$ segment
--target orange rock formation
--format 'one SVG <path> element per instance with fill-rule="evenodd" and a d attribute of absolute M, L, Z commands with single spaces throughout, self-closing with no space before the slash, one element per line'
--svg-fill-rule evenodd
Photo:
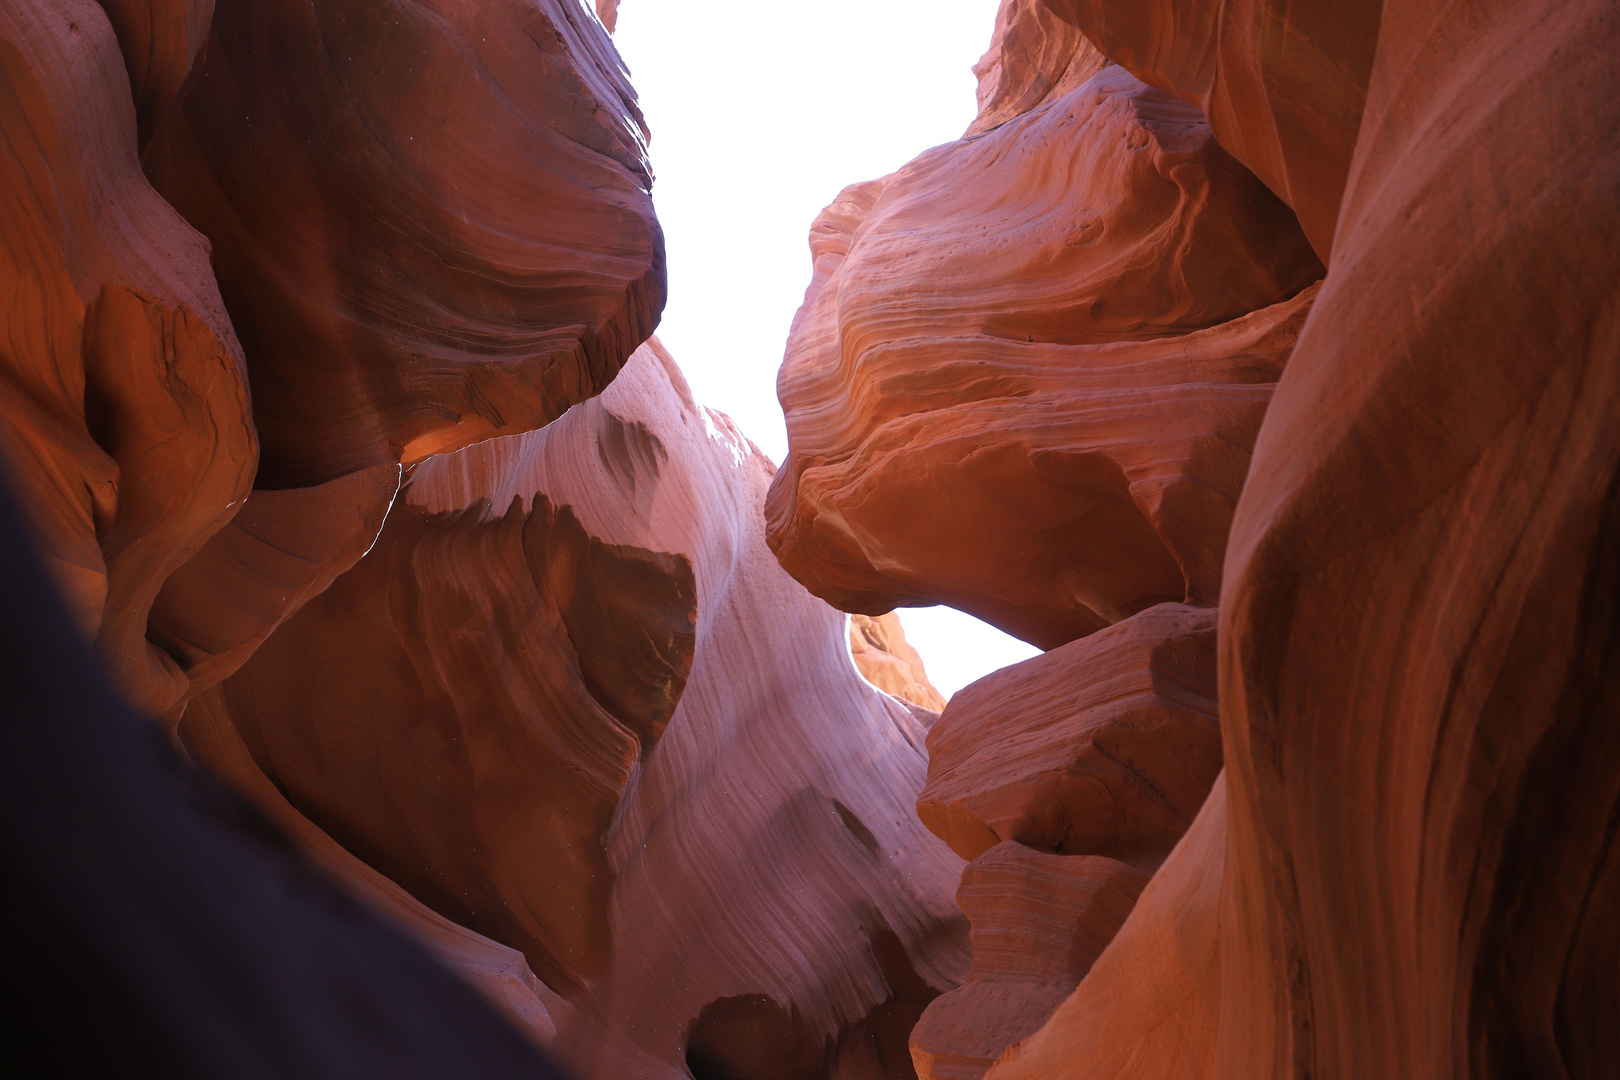
<path fill-rule="evenodd" d="M 910 811 L 924 780 L 927 713 L 874 690 L 851 663 L 843 617 L 793 584 L 764 546 L 761 505 L 772 468 L 724 417 L 696 405 L 668 354 L 647 345 L 603 396 L 541 431 L 435 458 L 413 470 L 373 551 L 271 637 L 235 676 L 191 704 L 179 731 L 195 754 L 280 815 L 289 829 L 329 856 L 345 879 L 412 928 L 586 1077 L 679 1076 L 688 1060 L 735 1072 L 761 1024 L 799 1048 L 809 1075 L 888 1077 L 909 1069 L 908 1034 L 922 1007 L 965 975 L 965 930 L 948 897 L 962 865 Z"/>
<path fill-rule="evenodd" d="M 1088 637 L 1004 669 L 966 687 L 954 697 L 929 735 L 929 781 L 916 805 L 922 821 L 964 858 L 973 860 L 998 843 L 1013 840 L 1040 851 L 1112 857 L 1151 871 L 1161 863 L 1194 818 L 1222 764 L 1216 707 L 1215 611 L 1164 603 Z"/>
<path fill-rule="evenodd" d="M 928 152 L 893 176 L 847 188 L 811 229 L 816 276 L 796 317 L 779 381 L 791 451 L 768 501 L 770 540 L 785 568 L 840 608 L 876 615 L 898 604 L 948 603 L 1048 649 L 1166 599 L 1212 603 L 1218 594 L 1224 539 L 1265 404 L 1302 324 L 1321 268 L 1288 210 L 1217 146 L 1196 110 L 1112 66 L 1066 94 L 985 133 Z"/>
<path fill-rule="evenodd" d="M 379 464 L 415 461 L 483 438 L 538 427 L 603 388 L 655 324 L 664 296 L 662 237 L 651 209 L 645 139 L 633 93 L 603 28 L 576 0 L 377 4 L 280 0 L 221 0 L 191 90 L 145 151 L 146 168 L 158 189 L 211 241 L 220 287 L 247 350 L 263 457 L 257 487 L 301 487 Z"/>
<path fill-rule="evenodd" d="M 7 290 L 5 349 L 0 350 L 0 437 L 10 478 L 32 517 L 37 543 L 84 632 L 97 641 L 120 686 L 133 702 L 151 712 L 165 712 L 185 696 L 189 681 L 177 660 L 147 640 L 148 618 L 163 583 L 227 522 L 249 493 L 257 455 L 243 355 L 208 265 L 208 246 L 148 184 L 137 159 L 134 105 L 116 39 L 99 6 L 78 0 L 18 0 L 0 7 L 7 94 L 0 116 L 0 134 L 10 158 L 0 178 L 0 277 Z"/>
<path fill-rule="evenodd" d="M 892 612 L 876 618 L 858 614 L 850 616 L 850 648 L 858 670 L 867 681 L 895 697 L 935 713 L 941 712 L 946 700 L 929 681 L 920 655 L 906 640 L 898 616 Z"/>
<path fill-rule="evenodd" d="M 544 1075 L 535 1053 L 391 932 L 302 870 L 294 850 L 429 952 L 583 1080 L 1099 1080 L 1606 1077 L 1620 1071 L 1620 278 L 1620 13 L 1610 0 L 1004 0 L 978 73 L 980 114 L 963 138 L 840 194 L 812 226 L 813 279 L 790 333 L 779 385 L 792 451 L 780 470 L 691 392 L 652 332 L 666 291 L 644 127 L 611 38 L 616 0 L 318 0 L 8 0 L 0 5 L 0 458 L 0 538 L 13 578 L 0 697 L 18 715 L 0 759 L 0 896 L 17 926 L 5 954 L 47 1020 L 93 1013 L 117 1067 L 139 1074 L 179 1057 L 231 1075 Z M 941 700 L 888 609 L 946 602 L 1049 650 Z M 88 665 L 70 616 L 126 699 L 162 725 L 146 728 Z M 276 825 L 182 765 L 177 745 Z M 52 1029 L 34 1042 L 95 1055 Z M 45 569 L 25 551 L 13 491 Z"/>
<path fill-rule="evenodd" d="M 970 874 L 958 895 L 975 928 L 970 981 L 932 1005 L 912 1037 L 920 1074 L 943 1077 L 1604 1076 L 1618 1067 L 1620 867 L 1609 833 L 1620 798 L 1620 663 L 1616 663 L 1620 362 L 1614 315 L 1620 179 L 1612 64 L 1620 13 L 1601 3 L 1207 3 L 1053 0 L 1041 14 L 1008 0 L 980 75 L 1013 84 L 963 142 L 929 152 L 888 179 L 848 188 L 811 231 L 816 274 L 791 335 L 780 383 L 792 448 L 770 499 L 772 541 L 785 566 L 816 592 L 854 611 L 943 599 L 1054 650 L 958 693 L 931 734 L 931 781 L 918 810 L 961 853 L 987 860 L 1013 842 L 1093 859 L 1143 828 L 1158 869 L 1114 937 L 1055 1011 L 1061 979 L 998 977 L 1016 946 L 1051 953 L 1055 924 L 1007 918 L 1046 870 L 1012 860 Z M 1106 158 L 1124 139 L 1051 123 L 1070 99 L 1050 97 L 1078 61 L 1049 16 L 1055 13 L 1131 75 L 1205 113 L 1213 139 L 1290 207 L 1327 269 L 1322 285 L 1287 298 L 1258 291 L 1211 329 L 1174 324 L 1189 311 L 1154 276 L 1195 262 L 1196 243 L 1157 249 L 1143 232 L 1123 237 L 1144 262 L 1129 278 L 1062 252 Z M 1109 755 L 1087 695 L 1107 702 L 1123 670 L 1142 688 L 1156 686 L 1159 658 L 1111 651 L 1111 640 L 1179 598 L 1219 624 L 1220 720 L 1226 772 L 1213 783 L 1207 636 L 1193 722 L 1128 732 L 1143 748 Z M 1112 356 L 1158 357 L 1212 332 L 1259 377 L 1187 378 L 1186 350 L 1170 381 L 1141 363 L 1102 368 L 1099 313 L 1119 320 Z M 1198 208 L 1221 218 L 1256 265 L 1297 266 L 1299 243 L 1211 198 Z M 1066 445 L 1113 464 L 1111 487 L 1096 466 L 1065 488 L 1040 457 Z M 1178 801 L 1157 789 L 1161 760 L 1204 762 Z M 1051 171 L 1018 170 L 1017 133 L 1040 127 Z M 1263 365 L 1231 333 L 1247 322 L 1275 327 Z M 1212 411 L 1223 383 L 1252 388 L 1247 413 Z M 1145 499 L 1147 468 L 1198 498 Z M 1062 346 L 1069 363 L 1035 381 L 1036 359 Z M 1107 68 L 1069 98 L 1126 83 Z M 1070 306 L 1007 303 L 1045 288 Z M 1119 795 L 1083 801 L 1112 771 Z M 1133 188 L 1121 204 L 1146 213 L 1153 201 Z M 1000 168 L 1007 180 L 980 188 L 970 177 Z M 1078 184 L 1064 162 L 1092 161 Z M 1228 470 L 1202 465 L 1218 446 Z"/>

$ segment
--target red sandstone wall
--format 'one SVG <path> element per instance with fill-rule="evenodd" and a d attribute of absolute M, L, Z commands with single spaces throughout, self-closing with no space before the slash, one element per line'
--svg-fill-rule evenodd
<path fill-rule="evenodd" d="M 981 72 L 984 114 L 962 142 L 931 151 L 890 177 L 849 188 L 811 230 L 815 276 L 791 335 L 779 385 L 792 447 L 769 501 L 771 540 L 785 566 L 812 589 L 852 611 L 943 600 L 1050 649 L 957 694 L 930 735 L 930 779 L 918 812 L 973 863 L 958 896 L 974 927 L 970 980 L 932 1005 L 912 1037 L 920 1073 L 937 1077 L 1602 1076 L 1616 1068 L 1617 873 L 1608 824 L 1620 796 L 1615 592 L 1618 338 L 1613 334 L 1619 189 L 1611 67 L 1620 18 L 1603 4 L 1159 2 L 1054 0 L 1038 11 L 1008 0 Z M 1291 208 L 1327 272 L 1284 320 L 1263 289 L 1218 325 L 1176 323 L 1199 308 L 1195 273 L 1156 276 L 1198 263 L 1197 229 L 1170 247 L 1142 228 L 1153 188 L 1125 187 L 1128 229 L 1096 209 L 1118 147 L 1169 157 L 1164 104 L 1113 68 L 1054 98 L 1089 45 L 1070 45 L 1054 16 L 1136 78 L 1202 111 L 1212 142 Z M 1121 859 L 1120 848 L 1155 852 L 1152 878 L 1101 954 L 1084 952 L 1102 886 L 1033 852 Z M 1253 199 L 1222 204 L 1215 183 L 1195 206 L 1233 231 L 1217 251 L 1275 269 L 1296 264 L 1299 240 L 1252 217 Z M 1117 648 L 1179 599 L 1220 630 L 1167 688 L 1157 650 Z M 1122 137 L 1072 121 L 1071 101 L 1105 118 L 1110 87 L 1139 104 Z M 1164 784 L 1163 761 L 1204 763 L 1196 785 Z M 1066 939 L 1083 959 L 1065 969 L 1044 960 Z M 1276 336 L 1240 337 L 1231 328 L 1270 319 Z M 1221 751 L 1209 748 L 1217 666 Z M 1054 912 L 1031 904 L 1062 892 L 1086 881 Z"/>
<path fill-rule="evenodd" d="M 780 374 L 792 453 L 778 472 L 721 416 L 699 406 L 651 334 L 664 298 L 663 257 L 639 112 L 608 36 L 617 4 L 541 3 L 15 0 L 0 7 L 1 452 L 51 576 L 124 694 L 269 815 L 319 866 L 423 944 L 583 1077 L 865 1078 L 1610 1076 L 1620 1065 L 1620 867 L 1610 835 L 1620 797 L 1620 562 L 1619 117 L 1612 86 L 1620 16 L 1601 0 L 1305 3 L 1276 0 L 1005 0 L 979 73 L 980 115 L 962 139 L 843 192 L 811 227 L 814 274 Z M 885 611 L 938 601 L 959 606 L 1047 649 L 940 702 Z"/>

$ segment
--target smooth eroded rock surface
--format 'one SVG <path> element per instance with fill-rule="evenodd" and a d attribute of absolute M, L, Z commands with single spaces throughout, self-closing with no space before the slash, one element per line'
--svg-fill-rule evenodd
<path fill-rule="evenodd" d="M 1058 855 L 1037 851 L 1015 842 L 1000 843 L 975 859 L 965 870 L 956 899 L 971 923 L 972 966 L 964 985 L 937 998 L 924 1013 L 911 1037 L 920 1080 L 978 1080 L 1005 1049 L 1035 1032 L 1074 989 L 1126 919 L 1149 877 L 1143 870 L 1105 857 Z"/>
<path fill-rule="evenodd" d="M 144 147 L 182 94 L 196 60 L 205 44 L 216 0 L 99 0 L 115 33 L 123 55 L 135 106 L 139 141 Z"/>
<path fill-rule="evenodd" d="M 291 0 L 223 0 L 217 5 L 199 71 L 178 112 L 145 149 L 144 162 L 158 189 L 210 239 L 222 293 L 247 352 L 263 454 L 257 487 L 306 487 L 377 465 L 415 461 L 489 437 L 536 428 L 603 388 L 655 325 L 664 297 L 663 243 L 648 194 L 651 178 L 639 113 L 617 54 L 598 19 L 576 0 L 433 0 L 381 6 L 349 0 L 312 5 Z"/>
<path fill-rule="evenodd" d="M 876 617 L 854 614 L 850 621 L 850 649 L 857 668 L 866 680 L 891 695 L 935 713 L 941 712 L 946 700 L 929 681 L 921 657 L 906 639 L 897 614 L 891 613 Z"/>
<path fill-rule="evenodd" d="M 1374 0 L 1041 0 L 1050 10 L 1079 29 L 1109 57 L 1146 82 L 1175 93 L 1202 109 L 1219 141 L 1296 211 L 1303 229 L 1325 261 L 1332 251 L 1336 224 L 1363 113 L 1384 2 Z"/>
<path fill-rule="evenodd" d="M 1106 66 L 1109 62 L 1071 23 L 1061 18 L 1041 0 L 1001 0 L 990 46 L 972 70 L 978 81 L 976 94 L 979 112 L 966 134 L 971 136 L 988 131 L 1053 99 L 1067 94 Z"/>
<path fill-rule="evenodd" d="M 607 902 L 613 880 L 601 842 L 637 761 L 649 753 L 670 717 L 692 663 L 695 598 L 691 567 L 679 556 L 604 543 L 586 533 L 573 512 L 537 496 L 500 514 L 483 501 L 437 514 L 407 503 L 395 508 L 370 554 L 287 622 L 217 694 L 255 760 L 293 805 L 367 862 L 446 917 L 525 953 L 532 968 L 560 992 L 574 996 L 607 962 Z"/>
<path fill-rule="evenodd" d="M 1093 635 L 991 674 L 956 693 L 929 734 L 929 781 L 916 804 L 921 820 L 965 858 L 973 859 L 1000 842 L 1016 841 L 1042 851 L 1110 857 L 1153 872 L 1191 823 L 1222 765 L 1216 690 L 1215 610 L 1161 604 Z"/>
<path fill-rule="evenodd" d="M 965 926 L 949 900 L 962 863 L 920 825 L 910 807 L 925 778 L 923 715 L 865 682 L 850 659 L 845 616 L 806 593 L 775 564 L 763 542 L 761 509 L 770 465 L 723 417 L 696 405 L 668 354 L 647 345 L 605 395 L 535 434 L 489 442 L 414 469 L 373 551 L 277 631 L 241 671 L 193 704 L 180 731 L 196 754 L 298 825 L 311 847 L 586 1077 L 680 1077 L 690 1060 L 749 1073 L 785 1040 L 809 1077 L 910 1076 L 908 1035 L 923 1006 L 966 974 Z"/>
<path fill-rule="evenodd" d="M 792 329 L 778 387 L 787 418 L 790 451 L 768 499 L 769 540 L 787 570 L 838 607 L 876 615 L 898 605 L 950 604 L 1044 648 L 1060 645 L 1162 601 L 1215 602 L 1225 537 L 1264 407 L 1302 326 L 1321 269 L 1290 212 L 1218 146 L 1197 110 L 1115 68 L 989 132 L 929 151 L 889 178 L 849 187 L 811 229 L 815 276 Z"/>
<path fill-rule="evenodd" d="M 74 0 L 19 0 L 0 11 L 0 137 L 9 161 L 0 178 L 0 283 L 6 291 L 5 343 L 0 352 L 0 440 L 13 484 L 30 515 L 37 545 L 85 635 L 95 639 L 121 690 L 142 709 L 159 714 L 183 699 L 189 683 L 177 660 L 147 641 L 149 612 L 166 579 L 228 521 L 250 487 L 257 457 L 242 354 L 209 269 L 207 243 L 154 191 L 140 171 L 130 86 L 112 29 L 99 6 Z"/>
<path fill-rule="evenodd" d="M 1620 869 L 1611 829 L 1620 796 L 1618 552 L 1620 548 L 1620 323 L 1617 314 L 1620 160 L 1614 66 L 1620 15 L 1607 3 L 1391 2 L 1385 3 L 1326 281 L 1262 429 L 1232 535 L 1220 613 L 1226 777 L 1085 982 L 1046 1027 L 989 1073 L 992 1078 L 1157 1078 L 1610 1076 L 1618 1065 Z M 1323 46 L 1329 72 L 1355 71 L 1361 45 L 1353 38 Z M 1304 80 L 1293 106 L 1332 115 L 1337 95 Z M 1140 5 L 1105 4 L 1111 17 L 1130 18 Z"/>

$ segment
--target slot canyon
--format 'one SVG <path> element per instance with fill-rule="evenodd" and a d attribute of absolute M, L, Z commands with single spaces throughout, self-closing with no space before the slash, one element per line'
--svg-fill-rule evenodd
<path fill-rule="evenodd" d="M 0 0 L 0 4 L 0 547 L 4 558 L 0 826 L 9 1076 L 649 1080 L 1599 1080 L 1620 1075 L 1620 16 L 1615 0 L 1003 0 L 985 24 L 972 125 L 882 177 L 852 175 L 808 227 L 802 306 L 755 353 L 774 368 L 788 451 L 778 463 L 699 393 L 657 331 L 671 290 L 649 124 L 615 40 L 642 0 Z M 895 612 L 943 604 L 1031 645 L 1038 654 L 942 694 Z M 715 110 L 750 90 L 716 71 Z"/>

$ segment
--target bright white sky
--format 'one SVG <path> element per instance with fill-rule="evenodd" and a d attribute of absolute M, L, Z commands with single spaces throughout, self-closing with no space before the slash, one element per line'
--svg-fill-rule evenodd
<path fill-rule="evenodd" d="M 779 4 L 749 0 L 622 0 L 615 39 L 629 67 L 653 136 L 654 200 L 667 240 L 670 297 L 658 334 L 679 362 L 700 401 L 725 412 L 777 463 L 786 455 L 786 436 L 774 386 L 788 328 L 811 276 L 806 237 L 812 220 L 844 185 L 888 174 L 928 147 L 956 139 L 975 116 L 975 80 L 970 69 L 990 42 L 998 0 L 825 0 L 810 4 Z M 993 670 L 1036 654 L 1036 649 L 950 608 L 902 609 L 907 637 L 923 656 L 931 681 L 946 695 Z"/>

